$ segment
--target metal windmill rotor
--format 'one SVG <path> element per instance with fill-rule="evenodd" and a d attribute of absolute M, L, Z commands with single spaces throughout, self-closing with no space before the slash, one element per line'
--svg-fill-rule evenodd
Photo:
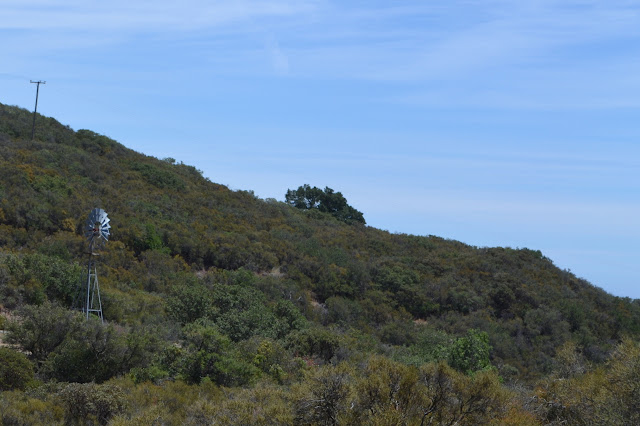
<path fill-rule="evenodd" d="M 102 209 L 94 208 L 91 212 L 86 222 L 85 231 L 85 235 L 89 242 L 89 251 L 92 253 L 97 244 L 103 243 L 109 239 L 111 226 L 109 225 L 110 220 L 108 217 L 106 212 Z"/>

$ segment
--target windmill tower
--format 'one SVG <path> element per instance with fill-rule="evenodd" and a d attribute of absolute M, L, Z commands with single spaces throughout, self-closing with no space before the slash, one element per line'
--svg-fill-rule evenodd
<path fill-rule="evenodd" d="M 85 235 L 89 241 L 88 259 L 86 272 L 83 276 L 78 294 L 74 303 L 74 308 L 82 311 L 87 320 L 89 317 L 90 313 L 95 313 L 104 323 L 99 287 L 97 270 L 96 265 L 99 254 L 98 251 L 109 238 L 110 232 L 109 218 L 104 210 L 95 208 L 91 212 L 86 222 L 85 229 Z"/>

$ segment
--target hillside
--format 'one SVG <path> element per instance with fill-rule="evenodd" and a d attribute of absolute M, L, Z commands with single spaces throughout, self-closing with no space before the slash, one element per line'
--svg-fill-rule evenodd
<path fill-rule="evenodd" d="M 233 191 L 206 178 L 196 168 L 172 160 L 147 157 L 90 130 L 75 131 L 51 118 L 39 116 L 35 140 L 31 142 L 31 112 L 0 103 L 0 308 L 21 318 L 8 325 L 11 342 L 28 354 L 38 380 L 45 382 L 111 382 L 131 377 L 134 383 L 169 383 L 201 386 L 206 377 L 211 398 L 220 398 L 218 385 L 233 389 L 233 395 L 259 391 L 267 381 L 300 395 L 321 371 L 336 377 L 360 377 L 345 369 L 364 364 L 409 371 L 453 367 L 447 374 L 459 381 L 479 379 L 471 373 L 481 370 L 500 377 L 504 384 L 525 383 L 532 388 L 558 371 L 557 353 L 573 348 L 585 365 L 605 365 L 625 336 L 637 340 L 640 330 L 640 301 L 615 297 L 555 265 L 538 250 L 474 247 L 440 237 L 393 234 L 357 223 L 344 223 L 323 212 L 299 210 L 281 201 L 259 199 L 250 191 Z M 80 230 L 93 207 L 105 208 L 111 218 L 112 236 L 98 264 L 106 325 L 86 325 L 69 311 L 83 265 L 85 242 Z M 64 323 L 67 327 L 42 333 L 58 337 L 48 342 L 26 337 L 27 331 Z M 337 404 L 325 419 L 294 417 L 301 423 L 321 423 L 340 414 Z M 48 393 L 65 396 L 64 391 L 52 385 Z M 102 351 L 96 351 L 91 339 L 105 343 Z M 521 414 L 533 422 L 540 413 Z M 479 420 L 471 415 L 459 421 Z M 305 182 L 291 182 L 292 189 Z"/>

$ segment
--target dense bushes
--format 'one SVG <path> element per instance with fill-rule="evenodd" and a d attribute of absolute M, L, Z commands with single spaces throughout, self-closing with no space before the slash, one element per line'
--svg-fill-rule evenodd
<path fill-rule="evenodd" d="M 78 264 L 63 260 L 56 256 L 48 256 L 37 253 L 22 255 L 0 252 L 0 293 L 3 297 L 4 305 L 8 307 L 15 307 L 22 303 L 41 303 L 47 299 L 57 301 L 65 305 L 70 305 L 76 292 L 81 270 Z"/>
<path fill-rule="evenodd" d="M 249 388 L 217 388 L 209 379 L 197 384 L 187 385 L 182 382 L 166 382 L 159 386 L 148 382 L 135 385 L 128 379 L 112 380 L 103 384 L 59 384 L 27 394 L 7 393 L 0 395 L 0 405 L 6 425 L 18 418 L 25 423 L 57 413 L 51 424 L 104 424 L 110 420 L 112 424 L 146 424 L 153 420 L 167 424 L 278 424 L 282 425 L 305 424 L 463 424 L 507 423 L 511 419 L 534 418 L 515 403 L 514 395 L 501 386 L 495 372 L 482 372 L 472 377 L 456 372 L 443 363 L 426 364 L 420 368 L 407 366 L 379 356 L 371 356 L 361 362 L 344 362 L 326 366 L 302 365 L 303 373 L 292 386 L 286 387 L 264 380 Z M 23 403 L 26 399 L 32 403 L 28 411 Z"/>
<path fill-rule="evenodd" d="M 573 368 L 582 362 L 574 344 L 562 348 L 554 374 L 540 382 L 533 393 L 517 387 L 510 390 L 502 385 L 496 371 L 484 371 L 469 375 L 458 372 L 443 362 L 426 363 L 418 367 L 392 361 L 383 356 L 375 355 L 361 359 L 320 366 L 304 363 L 299 366 L 301 373 L 293 384 L 284 386 L 267 378 L 250 387 L 219 388 L 209 379 L 190 385 L 180 381 L 166 381 L 161 384 L 147 382 L 136 384 L 127 378 L 114 379 L 102 384 L 61 383 L 45 385 L 24 392 L 18 391 L 0 393 L 0 420 L 5 424 L 146 424 L 153 421 L 169 424 L 199 424 L 206 423 L 241 424 L 345 424 L 349 425 L 400 424 L 412 425 L 429 424 L 504 424 L 523 425 L 546 424 L 638 424 L 638 395 L 640 348 L 636 342 L 626 340 L 619 344 L 605 365 L 593 369 Z"/>
<path fill-rule="evenodd" d="M 159 347 L 159 335 L 144 329 L 127 331 L 112 324 L 104 325 L 95 317 L 86 322 L 80 314 L 50 303 L 46 302 L 39 306 L 29 305 L 23 307 L 19 313 L 19 320 L 9 323 L 6 341 L 19 347 L 36 363 L 38 373 L 41 378 L 62 381 L 91 382 L 102 382 L 114 376 L 128 372 L 132 368 L 147 364 L 151 354 L 157 352 Z"/>
<path fill-rule="evenodd" d="M 479 248 L 433 236 L 424 237 L 394 234 L 363 226 L 339 193 L 308 188 L 288 195 L 288 203 L 259 199 L 249 191 L 231 191 L 206 179 L 192 167 L 135 153 L 110 139 L 86 130 L 76 132 L 43 116 L 34 141 L 30 141 L 29 112 L 0 104 L 0 307 L 7 317 L 5 342 L 22 352 L 0 352 L 11 366 L 8 389 L 0 398 L 0 413 L 5 424 L 60 424 L 84 417 L 88 423 L 200 423 L 207 419 L 223 423 L 261 424 L 385 422 L 395 424 L 496 422 L 507 423 L 586 421 L 575 407 L 584 407 L 585 413 L 610 413 L 602 419 L 633 419 L 637 354 L 629 341 L 612 353 L 617 341 L 640 336 L 640 301 L 614 297 L 554 265 L 537 250 L 501 248 Z M 86 245 L 81 231 L 86 214 L 95 206 L 106 208 L 112 221 L 112 239 L 103 250 L 98 266 L 106 324 L 86 320 L 68 310 L 86 261 Z M 537 385 L 535 405 L 527 388 L 515 394 L 499 384 Z M 613 400 L 614 387 L 601 386 L 604 377 L 621 387 L 621 403 Z M 136 404 L 120 404 L 120 390 L 131 395 Z M 93 394 L 105 408 L 82 406 Z M 309 196 L 326 197 L 322 210 Z M 587 391 L 574 395 L 568 384 Z M 579 359 L 559 369 L 557 363 Z"/>

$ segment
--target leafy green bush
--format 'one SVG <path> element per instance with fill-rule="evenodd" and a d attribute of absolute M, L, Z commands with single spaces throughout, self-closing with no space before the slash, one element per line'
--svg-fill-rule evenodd
<path fill-rule="evenodd" d="M 25 355 L 14 350 L 6 348 L 0 347 L 0 391 L 15 390 L 24 390 L 34 379 L 34 369 L 32 364 Z"/>
<path fill-rule="evenodd" d="M 327 362 L 333 358 L 337 351 L 340 345 L 339 337 L 335 334 L 328 330 L 320 328 L 310 328 L 292 332 L 287 338 L 287 348 L 296 356 L 304 357 L 302 356 L 312 357 Z"/>
<path fill-rule="evenodd" d="M 181 324 L 186 324 L 191 323 L 201 318 L 211 318 L 216 316 L 216 309 L 213 304 L 211 291 L 201 283 L 197 282 L 191 285 L 187 285 L 177 286 L 172 289 L 171 295 L 167 300 L 167 312 L 170 318 Z"/>
<path fill-rule="evenodd" d="M 91 317 L 89 321 L 83 321 L 75 332 L 68 334 L 62 344 L 53 352 L 49 355 L 41 367 L 40 372 L 44 377 L 61 381 L 88 382 L 103 382 L 115 376 L 127 373 L 133 368 L 142 368 L 147 366 L 151 363 L 152 355 L 159 351 L 160 343 L 157 334 L 143 328 L 127 331 L 116 327 L 112 324 L 103 324 L 96 318 Z"/>
<path fill-rule="evenodd" d="M 80 326 L 81 316 L 76 312 L 70 311 L 46 300 L 41 306 L 31 305 L 25 305 L 19 312 L 19 320 L 10 322 L 8 326 L 7 342 L 18 345 L 21 349 L 29 353 L 30 357 L 38 361 L 43 361 L 64 342 L 68 334 L 73 334 Z"/>
<path fill-rule="evenodd" d="M 110 384 L 105 384 L 99 385 L 92 383 L 81 384 L 77 383 L 69 383 L 59 392 L 58 396 L 63 402 L 66 411 L 65 420 L 67 424 L 79 425 L 94 424 L 106 425 L 111 417 L 125 410 L 127 402 L 127 398 L 121 388 L 116 385 Z"/>
<path fill-rule="evenodd" d="M 470 373 L 478 371 L 490 369 L 491 365 L 489 358 L 491 347 L 489 344 L 489 338 L 487 333 L 472 329 L 468 331 L 466 336 L 456 339 L 448 350 L 449 352 L 448 361 L 451 366 L 459 371 L 466 373 Z"/>
<path fill-rule="evenodd" d="M 227 386 L 240 386 L 253 382 L 260 374 L 256 366 L 243 360 L 228 337 L 220 333 L 217 327 L 210 322 L 200 320 L 184 326 L 184 347 L 178 350 L 174 356 L 165 358 L 170 363 L 165 367 L 169 370 L 177 369 L 183 379 L 190 383 L 199 383 L 207 377 L 217 384 Z"/>

